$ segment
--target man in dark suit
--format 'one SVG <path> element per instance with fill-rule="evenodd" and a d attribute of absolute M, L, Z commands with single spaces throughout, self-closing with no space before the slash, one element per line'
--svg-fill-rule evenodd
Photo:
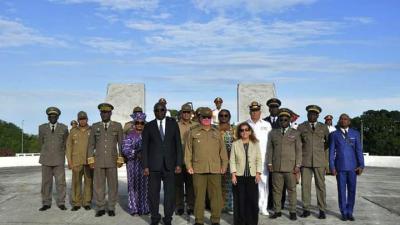
<path fill-rule="evenodd" d="M 179 128 L 177 122 L 172 118 L 166 116 L 166 112 L 167 110 L 165 104 L 160 103 L 156 103 L 154 109 L 155 119 L 145 125 L 142 136 L 143 158 L 144 175 L 149 177 L 149 191 L 151 218 L 151 224 L 154 225 L 158 224 L 161 218 L 159 212 L 159 208 L 161 181 L 163 181 L 164 197 L 164 216 L 163 221 L 165 225 L 170 225 L 175 206 L 175 173 L 181 173 L 182 158 L 183 156 L 182 147 Z"/>
<path fill-rule="evenodd" d="M 329 162 L 330 170 L 337 179 L 339 206 L 343 221 L 349 220 L 354 222 L 353 212 L 355 201 L 357 176 L 362 174 L 364 167 L 364 160 L 362 148 L 361 149 L 360 133 L 353 129 L 349 128 L 350 122 L 350 117 L 346 114 L 342 114 L 339 119 L 339 129 L 331 133 L 330 137 L 329 156 Z"/>

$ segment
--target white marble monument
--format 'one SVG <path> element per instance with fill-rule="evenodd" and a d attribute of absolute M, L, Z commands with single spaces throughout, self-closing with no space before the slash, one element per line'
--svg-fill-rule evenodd
<path fill-rule="evenodd" d="M 241 84 L 243 83 L 237 85 L 237 98 L 238 114 L 237 112 L 239 122 L 243 122 L 249 118 L 249 106 L 252 101 L 257 101 L 262 105 L 261 109 L 262 113 L 261 117 L 263 118 L 269 115 L 269 111 L 266 105 L 266 101 L 271 98 L 276 97 L 275 84 L 271 83 Z"/>
<path fill-rule="evenodd" d="M 145 84 L 136 83 L 134 84 L 108 84 L 106 102 L 112 104 L 114 107 L 112 118 L 113 121 L 121 122 L 123 126 L 127 122 L 132 120 L 130 116 L 132 113 L 134 107 L 139 106 L 145 109 Z"/>

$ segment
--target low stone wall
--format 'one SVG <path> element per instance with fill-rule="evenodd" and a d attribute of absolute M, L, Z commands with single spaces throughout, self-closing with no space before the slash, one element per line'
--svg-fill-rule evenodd
<path fill-rule="evenodd" d="M 383 167 L 400 168 L 400 157 L 394 156 L 374 156 L 366 155 L 364 156 L 365 164 L 368 167 Z M 26 166 L 40 166 L 39 161 L 39 156 L 21 156 L 17 157 L 0 157 L 0 167 L 5 167 Z"/>

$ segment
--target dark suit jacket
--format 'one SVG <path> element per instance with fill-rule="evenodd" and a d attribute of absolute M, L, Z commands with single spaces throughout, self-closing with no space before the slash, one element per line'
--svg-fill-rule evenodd
<path fill-rule="evenodd" d="M 335 169 L 338 171 L 348 171 L 356 169 L 358 167 L 364 168 L 364 161 L 363 152 L 361 148 L 360 133 L 355 130 L 350 128 L 348 131 L 348 136 L 346 139 L 340 128 L 330 134 L 329 159 L 329 164 L 331 171 Z"/>
<path fill-rule="evenodd" d="M 169 117 L 166 117 L 165 134 L 164 141 L 162 141 L 160 134 L 156 118 L 145 125 L 142 136 L 143 160 L 143 168 L 149 168 L 150 171 L 161 171 L 164 166 L 167 171 L 174 171 L 176 166 L 182 166 L 183 154 L 179 128 L 177 122 L 173 119 Z"/>
<path fill-rule="evenodd" d="M 269 117 L 264 117 L 266 118 L 262 119 L 270 123 L 273 129 L 279 128 L 281 127 L 278 118 L 275 123 L 272 123 L 271 120 L 271 116 L 267 116 Z"/>

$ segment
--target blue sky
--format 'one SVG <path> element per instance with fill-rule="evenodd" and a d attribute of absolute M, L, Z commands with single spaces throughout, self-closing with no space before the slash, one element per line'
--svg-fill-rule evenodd
<path fill-rule="evenodd" d="M 193 0 L 169 1 L 145 0 L 0 0 L 0 101 L 3 106 L 0 112 L 0 119 L 20 124 L 23 119 L 26 132 L 36 134 L 38 125 L 46 121 L 45 108 L 54 104 L 62 110 L 60 121 L 66 123 L 75 118 L 78 111 L 83 110 L 88 111 L 91 122 L 99 120 L 97 104 L 104 101 L 108 83 L 146 83 L 146 111 L 151 113 L 152 104 L 161 97 L 167 98 L 169 108 L 179 108 L 182 103 L 192 101 L 195 106 L 212 106 L 213 99 L 218 95 L 224 99 L 224 107 L 230 109 L 236 119 L 236 87 L 238 83 L 274 82 L 283 105 L 292 109 L 301 115 L 300 121 L 305 120 L 305 105 L 318 104 L 323 108 L 322 117 L 328 113 L 336 117 L 344 111 L 355 117 L 369 109 L 381 109 L 396 110 L 400 109 L 400 16 L 398 12 L 400 2 L 395 0 L 370 1 L 356 0 Z"/>

